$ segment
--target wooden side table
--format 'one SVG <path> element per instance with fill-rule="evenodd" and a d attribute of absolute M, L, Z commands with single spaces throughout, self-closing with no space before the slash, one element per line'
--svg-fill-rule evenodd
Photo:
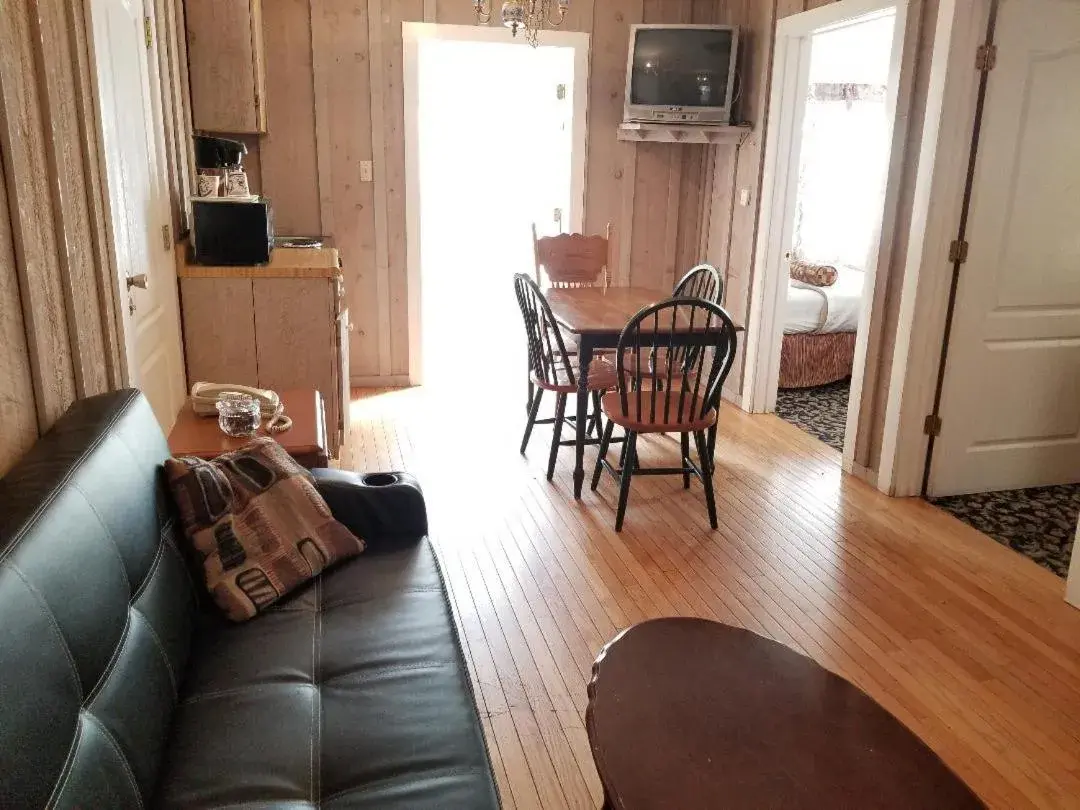
<path fill-rule="evenodd" d="M 788 810 L 817 810 L 821 808 L 873 808 L 877 810 L 974 810 L 984 805 L 926 744 L 858 688 L 785 646 L 742 629 L 697 618 L 663 618 L 634 625 L 607 645 L 594 664 L 586 716 L 587 734 L 605 793 L 605 809 L 618 810 L 784 808 Z"/>
<path fill-rule="evenodd" d="M 263 429 L 258 430 L 257 436 L 271 435 L 299 464 L 309 469 L 327 467 L 329 457 L 325 406 L 321 392 L 311 389 L 292 389 L 278 392 L 286 413 L 294 422 L 289 430 L 272 435 Z M 221 431 L 216 417 L 195 415 L 189 400 L 182 408 L 168 439 L 170 450 L 174 456 L 193 456 L 210 460 L 223 453 L 237 449 L 250 442 L 250 438 L 228 436 Z"/>

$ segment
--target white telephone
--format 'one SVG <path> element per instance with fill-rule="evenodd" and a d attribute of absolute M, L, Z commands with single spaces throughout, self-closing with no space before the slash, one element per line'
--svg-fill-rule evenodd
<path fill-rule="evenodd" d="M 277 393 L 271 390 L 231 384 L 220 384 L 205 382 L 195 382 L 190 393 L 194 414 L 205 416 L 213 416 L 217 414 L 216 403 L 224 393 L 236 393 L 249 395 L 259 403 L 261 415 L 266 422 L 266 430 L 271 433 L 278 433 L 290 429 L 293 420 L 284 414 L 284 408 Z"/>

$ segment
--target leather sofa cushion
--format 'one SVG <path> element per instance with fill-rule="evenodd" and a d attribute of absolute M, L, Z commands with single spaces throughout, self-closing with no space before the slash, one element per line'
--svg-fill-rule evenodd
<path fill-rule="evenodd" d="M 247 624 L 235 625 L 207 613 L 196 631 L 192 660 L 177 710 L 159 792 L 159 805 L 166 808 L 245 806 L 345 808 L 498 807 L 498 802 L 452 615 L 430 543 L 425 539 L 380 551 L 373 550 L 333 568 Z"/>
<path fill-rule="evenodd" d="M 193 587 L 174 537 L 174 525 L 161 478 L 161 466 L 169 448 L 145 397 L 130 390 L 90 398 L 76 403 L 0 482 L 0 808 L 72 807 L 93 808 L 142 807 L 152 797 L 180 682 L 186 669 L 194 615 Z"/>

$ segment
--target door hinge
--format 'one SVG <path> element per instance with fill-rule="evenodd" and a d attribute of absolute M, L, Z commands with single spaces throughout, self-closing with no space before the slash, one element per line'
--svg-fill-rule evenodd
<path fill-rule="evenodd" d="M 954 240 L 950 245 L 948 258 L 951 263 L 961 263 L 965 262 L 968 254 L 969 243 L 965 240 Z"/>
<path fill-rule="evenodd" d="M 940 417 L 935 414 L 926 415 L 924 422 L 924 434 L 930 436 L 935 437 L 940 435 L 942 427 L 942 421 Z"/>
<path fill-rule="evenodd" d="M 565 100 L 567 96 L 567 84 L 561 83 L 556 86 L 556 95 L 558 100 Z"/>
<path fill-rule="evenodd" d="M 162 226 L 162 236 L 164 249 L 167 251 L 171 250 L 172 246 L 171 230 L 170 226 L 167 224 Z"/>
<path fill-rule="evenodd" d="M 149 16 L 144 16 L 144 27 L 145 45 L 148 50 L 152 49 L 153 39 L 153 35 L 152 22 Z"/>
<path fill-rule="evenodd" d="M 976 69 L 980 71 L 987 72 L 993 69 L 996 65 L 997 47 L 993 44 L 985 44 L 978 47 L 976 57 Z"/>

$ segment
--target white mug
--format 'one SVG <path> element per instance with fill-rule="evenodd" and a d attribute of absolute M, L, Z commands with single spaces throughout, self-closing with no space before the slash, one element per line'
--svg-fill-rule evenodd
<path fill-rule="evenodd" d="M 241 169 L 235 169 L 228 172 L 226 184 L 226 196 L 233 197 L 245 197 L 250 196 L 248 181 L 246 173 Z"/>
<path fill-rule="evenodd" d="M 196 192 L 198 197 L 213 197 L 218 196 L 221 180 L 220 173 L 199 172 L 197 176 L 197 185 Z"/>

